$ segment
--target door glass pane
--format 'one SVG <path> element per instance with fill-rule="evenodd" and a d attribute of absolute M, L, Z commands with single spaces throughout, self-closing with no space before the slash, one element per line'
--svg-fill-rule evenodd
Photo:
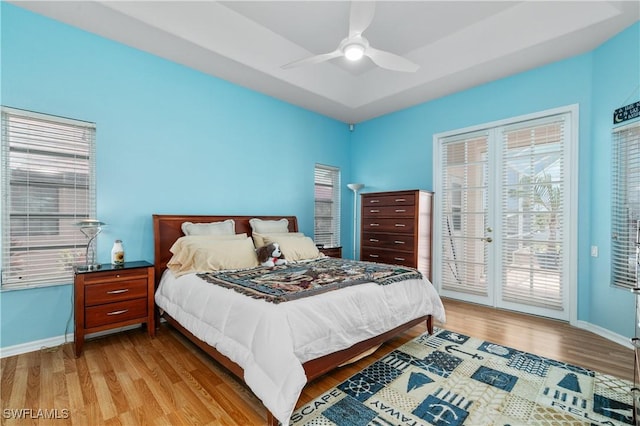
<path fill-rule="evenodd" d="M 483 134 L 444 142 L 443 212 L 441 225 L 443 230 L 442 247 L 443 258 L 442 289 L 487 296 L 487 253 L 486 244 L 480 239 L 484 236 L 487 220 L 486 214 L 487 200 L 487 136 Z"/>
<path fill-rule="evenodd" d="M 563 160 L 564 121 L 560 118 L 552 122 L 530 123 L 527 127 L 504 131 L 502 157 L 503 166 L 502 175 L 502 255 L 503 263 L 502 278 L 503 282 L 502 299 L 506 301 L 559 310 L 563 310 L 562 267 L 563 193 L 564 189 Z"/>

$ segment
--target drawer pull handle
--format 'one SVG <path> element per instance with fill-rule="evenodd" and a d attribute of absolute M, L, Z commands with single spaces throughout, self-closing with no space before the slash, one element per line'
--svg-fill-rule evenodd
<path fill-rule="evenodd" d="M 404 227 L 407 225 L 403 224 L 395 224 L 395 227 Z"/>
<path fill-rule="evenodd" d="M 370 226 L 372 227 L 376 227 L 380 225 L 377 223 L 371 223 Z"/>
<path fill-rule="evenodd" d="M 396 244 L 405 244 L 405 242 L 403 241 L 399 241 L 397 240 L 393 242 Z"/>
<path fill-rule="evenodd" d="M 378 209 L 370 209 L 370 213 L 378 213 L 381 211 Z"/>
<path fill-rule="evenodd" d="M 370 254 L 369 257 L 374 258 L 378 258 L 379 256 L 380 255 Z"/>
<path fill-rule="evenodd" d="M 393 258 L 398 261 L 402 261 L 406 260 L 403 258 L 397 257 Z"/>
<path fill-rule="evenodd" d="M 397 213 L 401 213 L 406 212 L 406 209 L 396 209 L 395 212 Z"/>
<path fill-rule="evenodd" d="M 373 199 L 373 200 L 368 201 L 371 203 L 378 203 L 381 201 L 377 199 Z"/>
<path fill-rule="evenodd" d="M 107 291 L 107 294 L 120 294 L 125 293 L 129 291 L 129 289 L 121 289 L 117 290 Z"/>
<path fill-rule="evenodd" d="M 123 314 L 129 311 L 127 310 L 129 309 L 123 309 L 125 310 L 120 310 L 107 313 L 108 316 L 118 315 Z"/>
<path fill-rule="evenodd" d="M 372 242 L 379 242 L 379 241 L 378 239 L 370 238 L 369 241 Z"/>
<path fill-rule="evenodd" d="M 403 198 L 398 198 L 400 199 L 395 199 L 396 202 L 404 202 L 407 200 Z"/>

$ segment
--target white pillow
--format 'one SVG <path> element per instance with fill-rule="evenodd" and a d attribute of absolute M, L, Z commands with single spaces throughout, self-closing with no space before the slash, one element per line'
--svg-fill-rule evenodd
<path fill-rule="evenodd" d="M 235 222 L 232 218 L 221 222 L 201 223 L 184 222 L 181 226 L 183 232 L 186 236 L 197 235 L 231 235 L 235 234 Z"/>
<path fill-rule="evenodd" d="M 203 244 L 190 244 L 174 255 L 166 266 L 177 276 L 183 275 L 187 273 L 198 272 L 208 272 L 222 270 L 244 269 L 258 266 L 257 256 L 251 238 L 245 236 L 243 239 L 225 239 L 209 240 Z"/>
<path fill-rule="evenodd" d="M 264 220 L 256 218 L 251 218 L 249 222 L 252 229 L 252 232 L 256 232 L 261 234 L 278 233 L 288 233 L 289 231 L 288 225 L 289 223 L 287 219 L 283 218 L 279 220 Z"/>
<path fill-rule="evenodd" d="M 320 252 L 311 238 L 304 236 L 292 237 L 288 237 L 281 234 L 277 236 L 265 236 L 264 239 L 265 244 L 278 243 L 285 259 L 289 261 L 298 261 L 323 257 L 325 256 Z"/>
<path fill-rule="evenodd" d="M 276 233 L 262 234 L 257 232 L 252 232 L 252 236 L 256 249 L 265 245 L 264 238 L 267 236 L 275 237 L 280 236 L 301 237 L 305 237 L 304 233 L 298 232 Z"/>

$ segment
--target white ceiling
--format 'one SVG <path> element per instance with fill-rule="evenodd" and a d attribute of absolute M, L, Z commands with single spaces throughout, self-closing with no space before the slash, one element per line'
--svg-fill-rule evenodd
<path fill-rule="evenodd" d="M 379 69 L 367 57 L 358 63 L 349 63 L 342 57 L 324 63 L 285 70 L 282 65 L 308 56 L 333 51 L 348 34 L 350 3 L 341 1 L 69 1 L 16 1 L 16 5 L 252 89 L 348 123 L 359 122 L 591 50 L 640 19 L 640 1 L 395 1 L 377 2 L 375 15 L 364 35 L 374 47 L 402 55 L 421 66 L 414 74 Z"/>

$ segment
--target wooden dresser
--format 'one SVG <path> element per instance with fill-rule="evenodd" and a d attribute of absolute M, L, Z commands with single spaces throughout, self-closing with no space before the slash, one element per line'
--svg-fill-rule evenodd
<path fill-rule="evenodd" d="M 76 357 L 81 354 L 86 334 L 135 324 L 146 323 L 148 333 L 152 338 L 155 334 L 154 305 L 154 270 L 153 265 L 145 261 L 127 262 L 122 266 L 115 266 L 108 264 L 102 264 L 98 270 L 85 271 L 74 269 L 75 349 Z"/>
<path fill-rule="evenodd" d="M 360 260 L 403 265 L 416 268 L 422 272 L 424 276 L 431 280 L 432 243 L 432 216 L 433 192 L 417 190 L 367 193 L 361 195 L 361 233 Z"/>

